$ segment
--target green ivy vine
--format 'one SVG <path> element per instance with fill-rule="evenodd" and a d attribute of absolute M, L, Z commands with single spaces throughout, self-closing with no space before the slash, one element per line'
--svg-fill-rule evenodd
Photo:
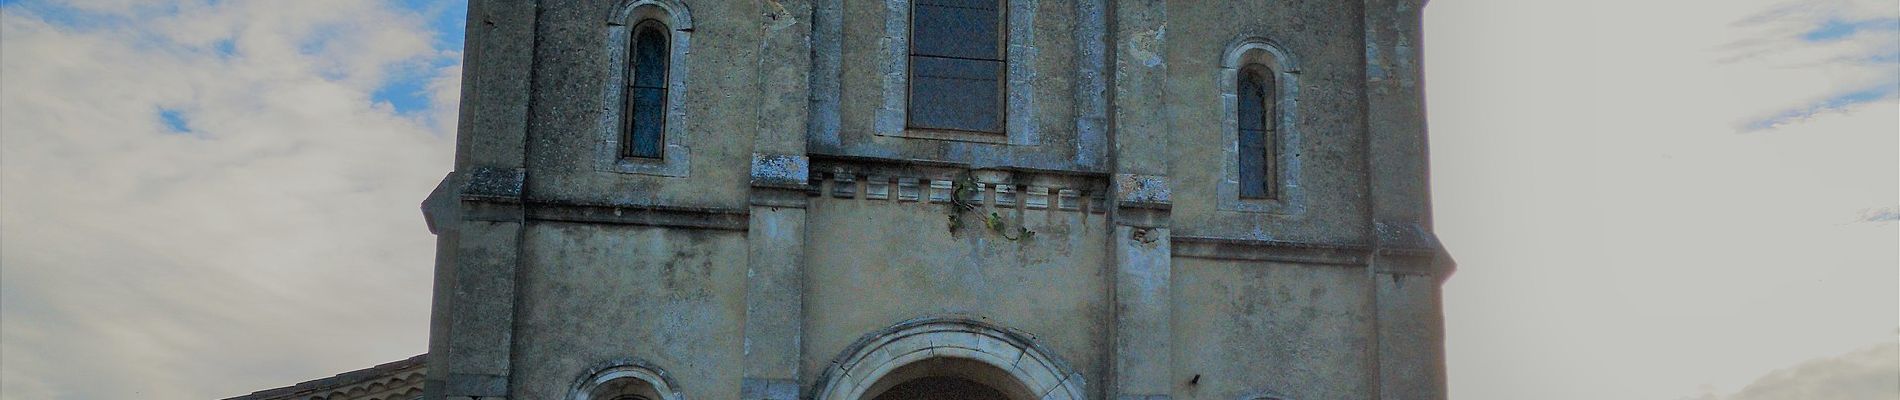
<path fill-rule="evenodd" d="M 947 206 L 948 229 L 953 233 L 964 227 L 963 214 L 979 210 L 979 206 L 975 198 L 977 194 L 976 185 L 972 176 L 966 172 L 960 175 L 953 181 L 952 194 L 949 199 Z M 1009 228 L 1007 223 L 997 212 L 990 212 L 987 216 L 983 216 L 982 225 L 989 230 L 1010 241 L 1016 241 L 1032 238 L 1035 232 L 1023 226 L 1018 226 L 1013 229 Z"/>

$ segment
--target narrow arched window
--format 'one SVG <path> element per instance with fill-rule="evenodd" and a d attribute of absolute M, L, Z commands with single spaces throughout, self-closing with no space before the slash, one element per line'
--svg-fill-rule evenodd
<path fill-rule="evenodd" d="M 1001 0 L 915 0 L 912 7 L 910 41 L 908 62 L 910 75 L 909 83 L 908 126 L 918 128 L 1003 133 L 1006 60 L 1005 31 Z"/>
<path fill-rule="evenodd" d="M 1274 166 L 1278 149 L 1275 131 L 1277 121 L 1275 83 L 1273 71 L 1261 64 L 1250 64 L 1239 71 L 1239 80 L 1236 92 L 1238 137 L 1239 193 L 1242 198 L 1276 198 L 1275 190 L 1278 186 L 1274 179 Z"/>
<path fill-rule="evenodd" d="M 633 38 L 629 52 L 631 56 L 628 65 L 626 95 L 623 128 L 622 157 L 661 158 L 665 135 L 665 115 L 668 92 L 668 63 L 670 49 L 668 31 L 663 23 L 653 20 L 646 20 L 636 25 L 632 31 Z"/>

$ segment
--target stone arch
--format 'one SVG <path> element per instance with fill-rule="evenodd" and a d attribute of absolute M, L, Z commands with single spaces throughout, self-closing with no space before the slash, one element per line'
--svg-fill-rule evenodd
<path fill-rule="evenodd" d="M 567 398 L 571 400 L 614 400 L 625 395 L 639 395 L 656 400 L 684 400 L 673 380 L 661 370 L 639 361 L 630 359 L 605 363 L 588 370 L 574 386 Z"/>
<path fill-rule="evenodd" d="M 683 0 L 618 0 L 605 19 L 604 64 L 606 79 L 601 86 L 602 109 L 595 128 L 598 137 L 596 171 L 674 177 L 683 177 L 689 175 L 691 146 L 689 133 L 686 129 L 686 99 L 690 94 L 687 89 L 693 18 L 688 6 Z M 620 158 L 621 131 L 624 115 L 628 74 L 625 67 L 632 56 L 629 51 L 635 27 L 647 21 L 656 22 L 666 28 L 670 47 L 667 60 L 667 93 L 664 106 L 661 158 L 655 159 Z"/>
<path fill-rule="evenodd" d="M 1302 183 L 1301 156 L 1303 129 L 1299 126 L 1300 64 L 1298 58 L 1283 47 L 1263 37 L 1244 36 L 1229 43 L 1221 56 L 1217 79 L 1222 110 L 1223 157 L 1221 162 L 1222 177 L 1216 186 L 1218 200 L 1217 209 L 1231 211 L 1299 216 L 1307 209 Z M 1242 199 L 1239 193 L 1240 166 L 1238 162 L 1238 136 L 1239 114 L 1238 95 L 1239 71 L 1252 64 L 1267 66 L 1277 87 L 1274 103 L 1275 137 L 1279 149 L 1269 161 L 1273 166 L 1276 199 Z"/>
<path fill-rule="evenodd" d="M 615 6 L 614 13 L 610 18 L 609 23 L 617 25 L 631 25 L 637 22 L 642 16 L 641 8 L 645 6 L 657 7 L 659 12 L 654 17 L 664 18 L 663 22 L 675 29 L 682 29 L 690 31 L 692 27 L 692 20 L 690 10 L 685 3 L 679 0 L 622 0 Z"/>
<path fill-rule="evenodd" d="M 1021 399 L 1080 400 L 1085 398 L 1084 379 L 1052 353 L 1037 345 L 1032 336 L 979 321 L 959 318 L 926 318 L 908 321 L 865 336 L 848 348 L 821 373 L 813 400 L 869 400 L 879 392 L 903 381 L 919 367 L 930 368 L 930 363 L 950 363 L 950 370 L 958 371 L 960 378 L 968 379 Z"/>

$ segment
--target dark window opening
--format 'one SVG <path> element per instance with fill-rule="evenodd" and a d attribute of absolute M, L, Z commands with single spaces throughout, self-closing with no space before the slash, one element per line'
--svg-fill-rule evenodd
<path fill-rule="evenodd" d="M 908 126 L 918 128 L 1000 133 L 1004 131 L 1005 57 L 1004 19 L 1000 0 L 917 0 L 913 3 L 910 32 Z"/>
<path fill-rule="evenodd" d="M 1238 109 L 1239 195 L 1243 198 L 1276 198 L 1277 185 L 1275 175 L 1277 140 L 1275 133 L 1277 114 L 1275 105 L 1276 93 L 1276 84 L 1273 71 L 1260 64 L 1250 64 L 1239 71 L 1237 93 Z"/>
<path fill-rule="evenodd" d="M 948 376 L 919 378 L 899 384 L 878 395 L 874 400 L 1006 400 L 1009 398 L 998 390 L 964 378 Z"/>
<path fill-rule="evenodd" d="M 627 76 L 627 82 L 623 128 L 623 140 L 622 157 L 660 158 L 664 146 L 665 116 L 668 92 L 669 37 L 664 25 L 658 21 L 648 20 L 634 26 Z"/>

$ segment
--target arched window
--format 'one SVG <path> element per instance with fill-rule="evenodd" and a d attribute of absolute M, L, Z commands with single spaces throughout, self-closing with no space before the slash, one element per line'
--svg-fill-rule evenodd
<path fill-rule="evenodd" d="M 1004 132 L 1005 118 L 1006 28 L 1002 0 L 915 0 L 912 5 L 908 61 L 909 75 L 908 126 L 916 128 L 999 133 Z"/>
<path fill-rule="evenodd" d="M 683 400 L 672 381 L 662 372 L 637 361 L 621 361 L 602 368 L 597 368 L 582 378 L 569 396 L 569 400 Z"/>
<path fill-rule="evenodd" d="M 1273 71 L 1265 65 L 1255 63 L 1246 65 L 1238 73 L 1239 80 L 1236 94 L 1237 108 L 1239 195 L 1243 198 L 1270 199 L 1276 198 L 1276 189 L 1274 165 L 1278 149 L 1275 128 L 1277 124 L 1275 100 L 1276 85 Z"/>
<path fill-rule="evenodd" d="M 629 53 L 631 59 L 627 66 L 627 83 L 624 116 L 622 157 L 661 158 L 665 139 L 665 112 L 667 107 L 669 54 L 670 50 L 668 31 L 662 22 L 654 20 L 646 20 L 635 25 Z"/>
<path fill-rule="evenodd" d="M 1300 182 L 1302 135 L 1298 126 L 1299 90 L 1299 64 L 1290 52 L 1261 37 L 1242 37 L 1229 45 L 1222 60 L 1218 78 L 1224 115 L 1222 121 L 1226 155 L 1219 162 L 1222 168 L 1221 178 L 1218 182 L 1218 210 L 1298 216 L 1305 211 L 1304 191 Z"/>
<path fill-rule="evenodd" d="M 601 64 L 606 79 L 601 81 L 602 100 L 598 124 L 597 171 L 683 178 L 689 174 L 691 148 L 686 130 L 685 98 L 692 95 L 687 89 L 688 63 L 693 26 L 690 11 L 681 0 L 617 0 L 616 11 L 608 15 L 602 49 L 606 59 Z"/>

